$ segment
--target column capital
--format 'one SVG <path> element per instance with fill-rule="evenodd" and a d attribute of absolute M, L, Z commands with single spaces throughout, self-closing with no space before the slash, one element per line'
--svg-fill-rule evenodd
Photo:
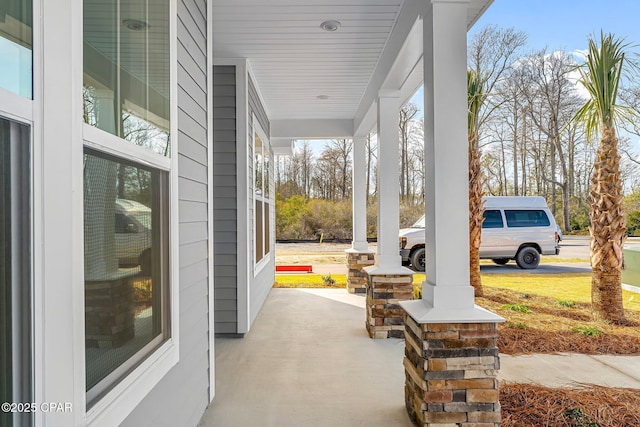
<path fill-rule="evenodd" d="M 398 304 L 419 324 L 436 323 L 504 323 L 505 319 L 500 316 L 485 309 L 477 305 L 461 308 L 454 308 L 434 307 L 427 300 L 416 300 L 402 301 Z"/>

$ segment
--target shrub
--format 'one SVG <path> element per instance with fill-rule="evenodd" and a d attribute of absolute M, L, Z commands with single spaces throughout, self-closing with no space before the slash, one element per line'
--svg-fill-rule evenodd
<path fill-rule="evenodd" d="M 633 236 L 640 236 L 640 210 L 629 211 L 627 217 L 627 229 L 628 235 Z"/>
<path fill-rule="evenodd" d="M 598 427 L 598 424 L 594 422 L 585 414 L 584 414 L 580 408 L 570 408 L 565 410 L 563 414 L 565 417 L 570 419 L 574 421 L 573 425 L 577 427 Z"/>
<path fill-rule="evenodd" d="M 529 328 L 524 323 L 520 322 L 515 322 L 517 323 L 508 323 L 507 322 L 506 327 L 514 329 L 525 329 Z"/>
<path fill-rule="evenodd" d="M 352 232 L 352 207 L 351 200 L 335 201 L 315 199 L 309 201 L 307 205 L 307 210 L 303 216 L 303 220 L 308 228 L 309 232 L 307 238 L 319 238 L 323 234 L 325 239 L 351 239 L 353 235 Z"/>
<path fill-rule="evenodd" d="M 331 274 L 327 274 L 329 275 L 324 275 L 322 276 L 323 284 L 328 285 L 334 285 L 336 282 L 336 280 L 331 277 Z"/>
<path fill-rule="evenodd" d="M 563 307 L 572 308 L 575 306 L 575 302 L 571 300 L 559 300 L 555 303 L 559 306 Z"/>
<path fill-rule="evenodd" d="M 574 332 L 582 334 L 587 336 L 591 336 L 595 337 L 601 335 L 603 332 L 598 329 L 594 327 L 579 326 L 571 329 L 572 332 Z"/>
<path fill-rule="evenodd" d="M 307 201 L 301 196 L 293 196 L 284 200 L 278 196 L 276 198 L 276 239 L 303 239 L 307 238 L 308 233 L 306 225 L 302 219 L 307 211 Z"/>
<path fill-rule="evenodd" d="M 531 311 L 528 306 L 527 306 L 523 304 L 505 304 L 500 307 L 503 309 L 519 312 L 526 313 L 530 313 Z"/>

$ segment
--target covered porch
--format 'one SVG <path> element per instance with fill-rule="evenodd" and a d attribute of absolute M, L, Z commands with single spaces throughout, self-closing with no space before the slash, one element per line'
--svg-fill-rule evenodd
<path fill-rule="evenodd" d="M 216 382 L 221 388 L 242 380 L 249 389 L 246 399 L 255 391 L 271 398 L 282 389 L 267 382 L 293 381 L 301 386 L 283 389 L 292 395 L 282 399 L 254 399 L 256 406 L 269 401 L 284 408 L 265 405 L 263 416 L 297 413 L 290 401 L 301 399 L 302 408 L 317 404 L 319 411 L 311 420 L 297 420 L 290 425 L 314 425 L 314 420 L 335 416 L 336 424 L 399 425 L 412 419 L 421 424 L 500 422 L 496 375 L 499 368 L 496 324 L 503 319 L 475 305 L 469 278 L 467 115 L 467 31 L 490 5 L 492 0 L 358 0 L 337 6 L 323 1 L 285 2 L 277 6 L 220 0 L 214 2 L 214 67 L 234 67 L 227 80 L 214 78 L 214 109 L 217 83 L 220 92 L 236 99 L 219 106 L 228 115 L 235 104 L 235 123 L 221 118 L 217 121 L 236 142 L 238 219 L 237 285 L 237 301 L 223 301 L 230 317 L 237 306 L 237 333 L 246 334 L 246 342 L 258 343 L 258 348 L 246 348 L 235 353 L 232 348 L 248 344 L 222 342 L 215 352 L 221 357 L 249 361 L 247 367 L 220 370 Z M 244 276 L 251 283 L 265 261 L 272 262 L 267 243 L 275 215 L 270 215 L 273 197 L 268 184 L 273 175 L 262 156 L 285 153 L 295 140 L 353 139 L 353 240 L 347 257 L 364 261 L 363 275 L 367 277 L 366 294 L 366 329 L 355 332 L 346 320 L 327 326 L 337 317 L 332 309 L 311 310 L 303 298 L 279 303 L 281 322 L 264 314 L 281 292 L 274 290 L 264 306 L 255 298 L 257 287 L 243 291 Z M 412 301 L 412 271 L 403 267 L 399 253 L 399 164 L 398 125 L 400 108 L 420 86 L 424 85 L 426 260 L 427 281 L 423 285 L 422 300 Z M 376 252 L 369 250 L 366 237 L 365 139 L 374 129 L 377 136 L 378 222 Z M 254 353 L 260 359 L 261 347 L 282 352 L 260 370 L 278 375 L 252 376 Z M 214 407 L 225 409 L 221 390 L 217 390 Z M 245 249 L 257 252 L 253 263 L 247 263 Z M 391 407 L 379 390 L 394 394 Z M 246 217 L 259 219 L 244 232 Z M 355 312 L 356 307 L 348 303 L 337 311 Z M 343 399 L 327 399 L 327 395 L 347 392 Z M 266 297 L 265 279 L 259 285 L 261 298 Z M 331 365 L 331 349 L 335 349 L 337 367 Z M 381 344 L 368 341 L 368 337 L 390 340 Z M 310 330 L 317 328 L 312 341 L 306 341 Z M 312 351 L 317 347 L 330 351 L 326 354 Z M 375 405 L 366 393 L 381 399 Z M 214 148 L 216 136 L 216 114 L 214 110 Z M 280 419 L 272 425 L 286 425 L 288 421 Z M 225 417 L 220 413 L 214 417 L 217 423 Z M 257 380 L 272 378 L 258 387 Z M 383 355 L 370 347 L 381 346 Z M 222 90 L 223 83 L 236 89 Z"/>

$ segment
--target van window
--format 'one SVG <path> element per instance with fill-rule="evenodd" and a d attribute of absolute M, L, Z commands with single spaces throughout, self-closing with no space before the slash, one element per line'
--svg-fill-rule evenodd
<path fill-rule="evenodd" d="M 485 210 L 483 214 L 484 220 L 481 228 L 503 228 L 503 222 L 501 214 L 499 210 Z"/>
<path fill-rule="evenodd" d="M 545 227 L 550 225 L 550 221 L 544 210 L 505 210 L 505 214 L 508 227 Z"/>

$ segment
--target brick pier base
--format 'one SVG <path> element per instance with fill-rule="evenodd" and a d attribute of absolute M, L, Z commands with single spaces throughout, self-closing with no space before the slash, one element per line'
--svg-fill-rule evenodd
<path fill-rule="evenodd" d="M 363 268 L 374 265 L 375 261 L 373 252 L 353 252 L 347 251 L 347 263 L 348 267 L 347 282 L 347 291 L 350 293 L 366 293 L 368 275 Z"/>
<path fill-rule="evenodd" d="M 406 407 L 412 421 L 420 426 L 498 427 L 501 419 L 497 376 L 499 368 L 499 358 L 496 343 L 498 332 L 496 323 L 445 323 L 419 324 L 408 314 L 405 323 L 405 333 L 406 343 L 404 363 L 406 377 L 405 390 Z"/>
<path fill-rule="evenodd" d="M 86 347 L 111 348 L 118 348 L 133 338 L 135 334 L 134 327 L 134 292 L 131 278 L 121 278 L 108 281 L 85 281 L 85 323 Z"/>
<path fill-rule="evenodd" d="M 404 338 L 404 321 L 405 311 L 400 307 L 399 302 L 413 299 L 413 291 L 412 284 L 413 278 L 411 274 L 400 274 L 378 275 L 368 275 L 366 298 L 366 328 L 371 338 Z"/>

